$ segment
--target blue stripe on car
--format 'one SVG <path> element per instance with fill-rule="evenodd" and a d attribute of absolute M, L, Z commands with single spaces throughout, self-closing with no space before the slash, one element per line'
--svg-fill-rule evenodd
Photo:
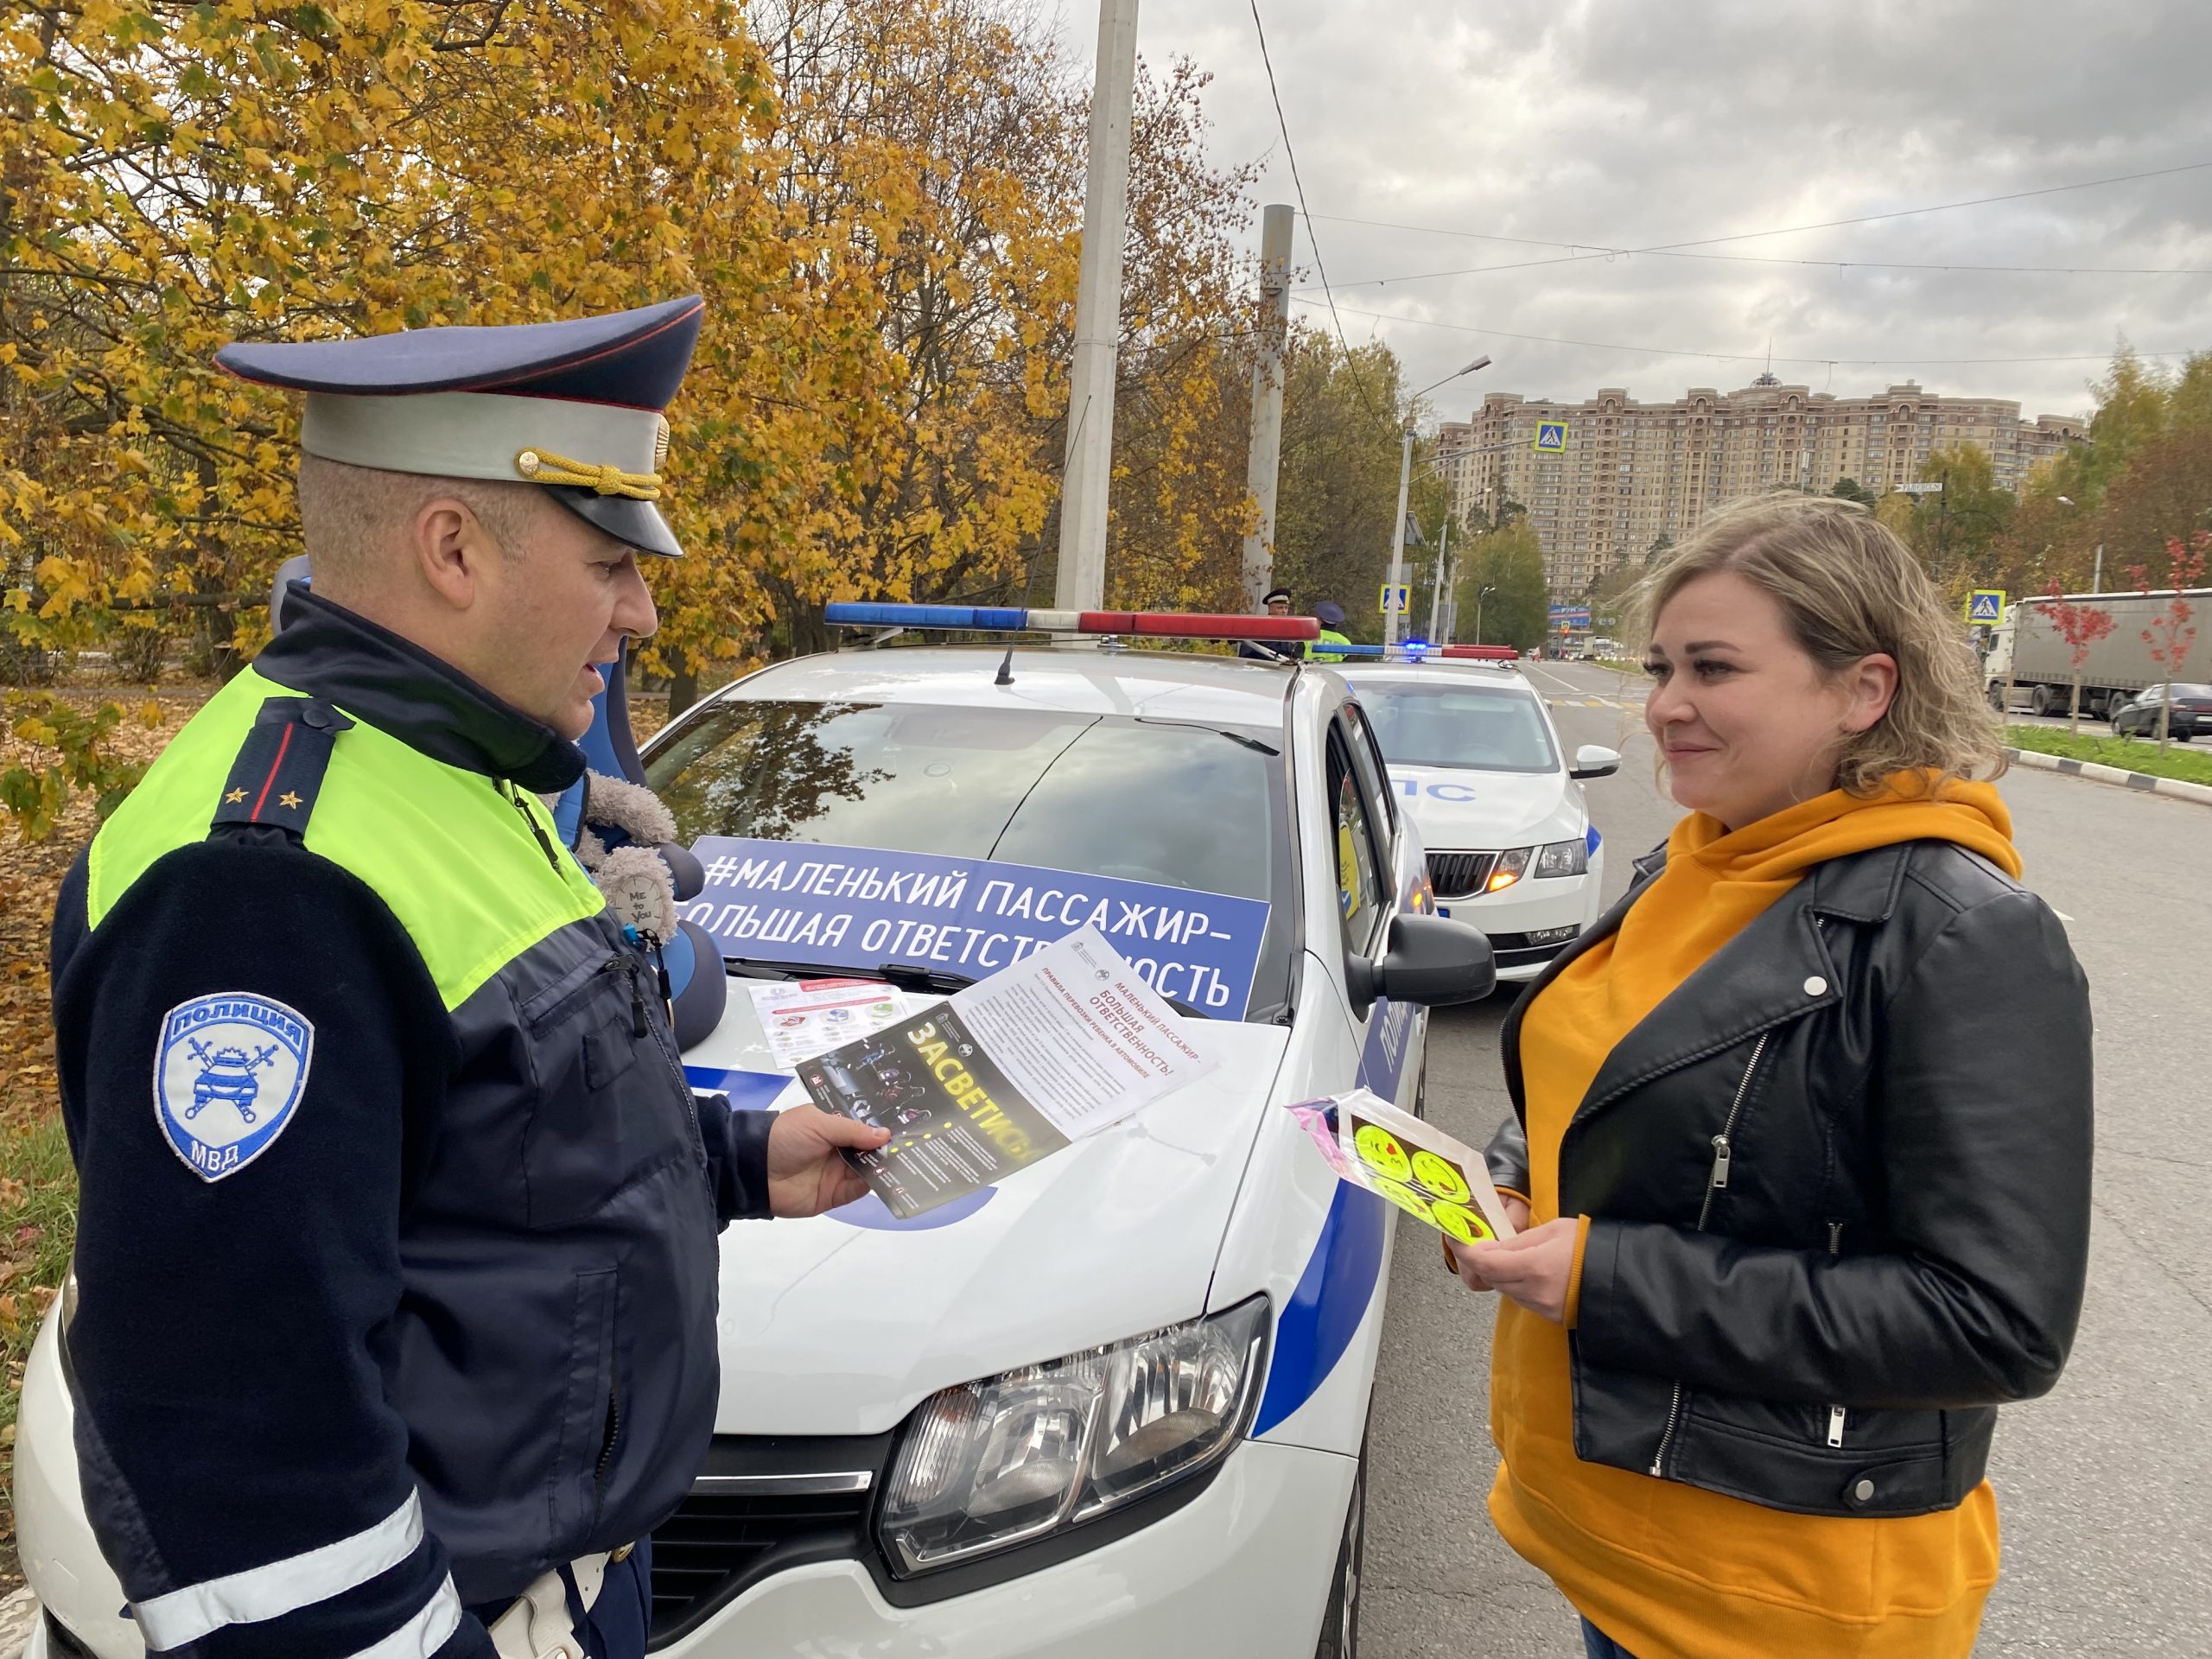
<path fill-rule="evenodd" d="M 1380 1197 L 1339 1182 L 1313 1253 L 1277 1322 L 1274 1352 L 1251 1433 L 1261 1436 L 1289 1417 L 1321 1386 L 1349 1346 L 1378 1287 L 1389 1207 Z M 1407 1060 L 1407 1043 L 1417 1011 L 1413 1006 L 1382 999 L 1373 1007 L 1361 1059 L 1360 1083 L 1386 1100 L 1396 1101 Z M 1416 874 L 1401 898 L 1401 910 L 1419 912 L 1424 902 L 1421 875 Z"/>
<path fill-rule="evenodd" d="M 1351 1343 L 1379 1281 L 1388 1208 L 1383 1200 L 1371 1193 L 1339 1182 L 1315 1248 L 1279 1319 L 1268 1381 L 1251 1433 L 1262 1436 L 1289 1417 L 1319 1389 Z"/>
<path fill-rule="evenodd" d="M 727 1095 L 734 1109 L 766 1109 L 794 1081 L 790 1074 L 720 1068 L 686 1064 L 683 1068 L 686 1080 L 695 1090 Z"/>
<path fill-rule="evenodd" d="M 1601 838 L 1593 823 L 1587 825 L 1586 831 L 1586 849 L 1587 853 L 1594 854 L 1599 846 Z"/>

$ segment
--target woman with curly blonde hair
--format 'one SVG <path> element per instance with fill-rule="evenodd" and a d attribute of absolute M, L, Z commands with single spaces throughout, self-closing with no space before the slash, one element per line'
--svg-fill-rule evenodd
<path fill-rule="evenodd" d="M 1491 1412 L 1503 1463 L 1490 1506 L 1498 1529 L 1579 1609 L 1592 1659 L 1964 1659 L 1999 1567 L 1996 1501 L 1984 1476 L 1998 1406 L 2048 1391 L 2063 1367 L 2083 1294 L 2092 1145 L 2090 1026 L 2085 982 L 2055 915 L 2025 887 L 1995 776 L 2002 756 L 1962 631 L 1907 548 L 1859 508 L 1828 499 L 1758 499 L 1707 521 L 1647 584 L 1647 722 L 1683 818 L 1601 921 L 1546 969 L 1504 1026 L 1504 1065 L 1515 1110 L 1489 1148 L 1493 1177 L 1529 1224 L 1513 1241 L 1446 1249 L 1470 1288 L 1501 1291 Z"/>

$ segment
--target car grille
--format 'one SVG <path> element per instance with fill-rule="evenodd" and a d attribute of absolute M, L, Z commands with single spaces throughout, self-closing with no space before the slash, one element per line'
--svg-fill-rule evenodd
<path fill-rule="evenodd" d="M 1465 898 L 1479 894 L 1498 856 L 1496 852 L 1432 852 L 1427 856 L 1430 883 L 1440 899 Z"/>
<path fill-rule="evenodd" d="M 806 1563 L 860 1558 L 868 1552 L 868 1511 L 890 1451 L 892 1435 L 871 1437 L 717 1437 L 687 1499 L 652 1535 L 651 1628 L 648 1646 L 658 1649 L 686 1635 L 753 1585 L 777 1573 Z"/>
<path fill-rule="evenodd" d="M 652 1565 L 652 1641 L 670 1641 L 740 1590 L 772 1553 L 814 1543 L 837 1546 L 832 1554 L 854 1554 L 861 1538 L 869 1497 L 866 1493 L 781 1497 L 724 1496 L 695 1493 L 653 1534 Z"/>

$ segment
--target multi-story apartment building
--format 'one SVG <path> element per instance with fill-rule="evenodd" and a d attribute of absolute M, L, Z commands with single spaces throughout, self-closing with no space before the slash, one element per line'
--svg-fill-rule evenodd
<path fill-rule="evenodd" d="M 1578 595 L 1625 560 L 1639 560 L 1662 534 L 1678 540 L 1717 505 L 1763 489 L 1795 484 L 1823 493 L 1847 477 L 1879 493 L 1915 480 L 1931 450 L 1971 442 L 1991 454 L 1997 486 L 2017 492 L 2034 466 L 2082 437 L 2083 422 L 2047 416 L 2026 422 L 2015 401 L 1933 395 L 1910 381 L 1865 398 L 1840 398 L 1762 375 L 1753 385 L 1731 393 L 1695 387 L 1670 404 L 1644 404 L 1612 388 L 1579 402 L 1491 393 L 1470 421 L 1443 423 L 1435 461 L 1462 518 L 1477 523 L 1509 500 L 1526 507 L 1544 550 L 1551 588 L 1557 598 Z M 1564 422 L 1568 430 L 1563 452 L 1546 454 L 1534 448 L 1540 423 Z"/>

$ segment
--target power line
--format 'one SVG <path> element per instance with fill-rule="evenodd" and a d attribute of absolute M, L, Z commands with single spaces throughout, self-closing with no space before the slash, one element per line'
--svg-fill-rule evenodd
<path fill-rule="evenodd" d="M 1764 352 L 1725 353 L 1543 336 L 1345 308 L 1351 315 L 1476 335 L 1589 348 L 1729 362 L 1767 361 L 1820 366 L 1930 366 L 2018 365 L 2111 360 L 2112 353 L 2048 356 L 1937 359 L 1923 357 L 1863 359 L 1771 356 Z M 2196 354 L 2190 350 L 2133 353 L 2142 359 L 2186 358 Z M 1296 300 L 1300 305 L 1313 306 L 1313 301 Z"/>
<path fill-rule="evenodd" d="M 1355 387 L 1370 414 L 1379 425 L 1388 425 L 1370 397 L 1345 336 L 1329 283 L 1305 194 L 1276 82 L 1256 0 L 1249 0 L 1268 85 L 1302 217 L 1306 219 L 1308 242 L 1340 345 Z"/>
<path fill-rule="evenodd" d="M 1525 238 L 1432 226 L 1330 216 L 1332 221 L 1472 239 L 1501 241 L 1527 245 L 1598 249 L 1596 252 L 1571 254 L 1556 258 L 1415 275 L 1378 281 L 1407 281 L 1570 263 L 1637 254 L 1665 254 L 1778 235 L 1795 234 L 1980 207 L 2172 175 L 2212 168 L 2212 160 L 2122 175 L 1911 208 L 1759 231 L 1681 240 L 1641 247 L 1609 247 L 1592 240 Z M 2205 274 L 2163 271 L 2114 274 Z"/>

